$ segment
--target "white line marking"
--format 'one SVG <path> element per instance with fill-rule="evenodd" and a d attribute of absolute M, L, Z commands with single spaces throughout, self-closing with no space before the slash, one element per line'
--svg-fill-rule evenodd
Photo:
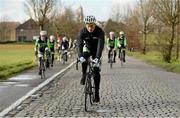
<path fill-rule="evenodd" d="M 4 116 L 19 105 L 26 99 L 36 92 L 37 91 L 44 87 L 45 86 L 53 80 L 59 75 L 68 69 L 76 63 L 76 59 L 75 61 L 73 61 L 70 65 L 63 69 L 62 70 L 51 77 L 47 79 L 47 80 L 40 84 L 36 87 L 30 91 L 25 95 L 19 99 L 11 105 L 5 109 L 1 112 L 0 113 L 0 117 L 3 117 Z"/>

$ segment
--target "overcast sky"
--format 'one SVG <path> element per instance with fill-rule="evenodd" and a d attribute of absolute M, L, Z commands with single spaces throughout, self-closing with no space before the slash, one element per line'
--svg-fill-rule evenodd
<path fill-rule="evenodd" d="M 104 21 L 108 19 L 110 15 L 110 10 L 111 12 L 112 5 L 117 4 L 119 4 L 122 9 L 122 10 L 128 6 L 133 7 L 133 6 L 136 2 L 136 0 L 61 0 L 63 5 L 69 5 L 73 7 L 75 9 L 79 6 L 81 5 L 82 6 L 84 10 L 84 14 L 87 15 L 95 15 L 98 20 Z M 28 19 L 28 16 L 25 14 L 23 6 L 23 2 L 26 0 L 0 0 L 0 17 L 1 19 L 5 17 L 7 19 L 11 21 L 16 21 L 23 22 Z"/>

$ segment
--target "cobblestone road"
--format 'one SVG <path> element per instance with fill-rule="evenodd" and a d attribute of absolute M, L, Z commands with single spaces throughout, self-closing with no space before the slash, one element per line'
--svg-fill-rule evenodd
<path fill-rule="evenodd" d="M 69 70 L 65 74 L 54 81 L 30 98 L 26 100 L 23 104 L 13 111 L 8 114 L 8 116 L 25 117 L 25 116 L 50 117 L 54 117 L 58 116 L 63 117 L 84 117 L 88 116 L 97 117 L 124 117 L 122 116 L 137 117 L 139 116 L 144 117 L 176 117 L 180 116 L 180 74 L 171 73 L 144 63 L 131 57 L 128 57 L 127 62 L 122 68 L 119 62 L 113 65 L 113 67 L 111 70 L 105 57 L 103 61 L 101 75 L 102 73 L 100 95 L 101 99 L 100 103 L 92 106 L 89 110 L 89 112 L 84 112 L 84 107 L 83 86 L 80 85 L 80 68 L 77 72 L 74 67 Z"/>

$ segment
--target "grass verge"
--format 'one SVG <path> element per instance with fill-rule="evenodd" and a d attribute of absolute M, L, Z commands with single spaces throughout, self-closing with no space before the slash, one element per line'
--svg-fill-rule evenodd
<path fill-rule="evenodd" d="M 178 60 L 173 60 L 172 63 L 167 63 L 163 61 L 162 57 L 160 52 L 149 52 L 145 55 L 141 54 L 143 53 L 137 52 L 128 52 L 126 53 L 130 56 L 133 56 L 144 61 L 157 66 L 165 69 L 168 71 L 173 72 L 180 73 L 180 59 Z"/>

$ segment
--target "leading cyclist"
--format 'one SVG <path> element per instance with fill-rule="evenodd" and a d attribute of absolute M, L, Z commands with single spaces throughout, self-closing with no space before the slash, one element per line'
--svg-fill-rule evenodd
<path fill-rule="evenodd" d="M 45 54 L 45 50 L 48 46 L 47 43 L 48 39 L 47 35 L 47 31 L 41 31 L 40 33 L 40 37 L 36 40 L 35 47 L 35 55 L 39 57 L 39 63 L 40 61 L 40 54 L 44 54 L 43 55 Z M 41 75 L 41 69 L 39 64 L 39 75 Z"/>
<path fill-rule="evenodd" d="M 78 38 L 78 53 L 79 59 L 82 64 L 82 73 L 81 85 L 84 85 L 85 83 L 86 76 L 87 66 L 88 65 L 86 60 L 91 56 L 92 56 L 93 60 L 96 65 L 99 65 L 100 60 L 104 46 L 104 31 L 99 27 L 95 24 L 96 20 L 97 19 L 93 16 L 87 16 L 84 21 L 86 25 L 85 26 L 84 28 L 80 30 Z M 100 100 L 99 96 L 100 76 L 100 71 L 99 67 L 94 67 L 95 74 L 94 78 L 95 84 L 95 98 L 94 102 L 99 102 Z"/>

